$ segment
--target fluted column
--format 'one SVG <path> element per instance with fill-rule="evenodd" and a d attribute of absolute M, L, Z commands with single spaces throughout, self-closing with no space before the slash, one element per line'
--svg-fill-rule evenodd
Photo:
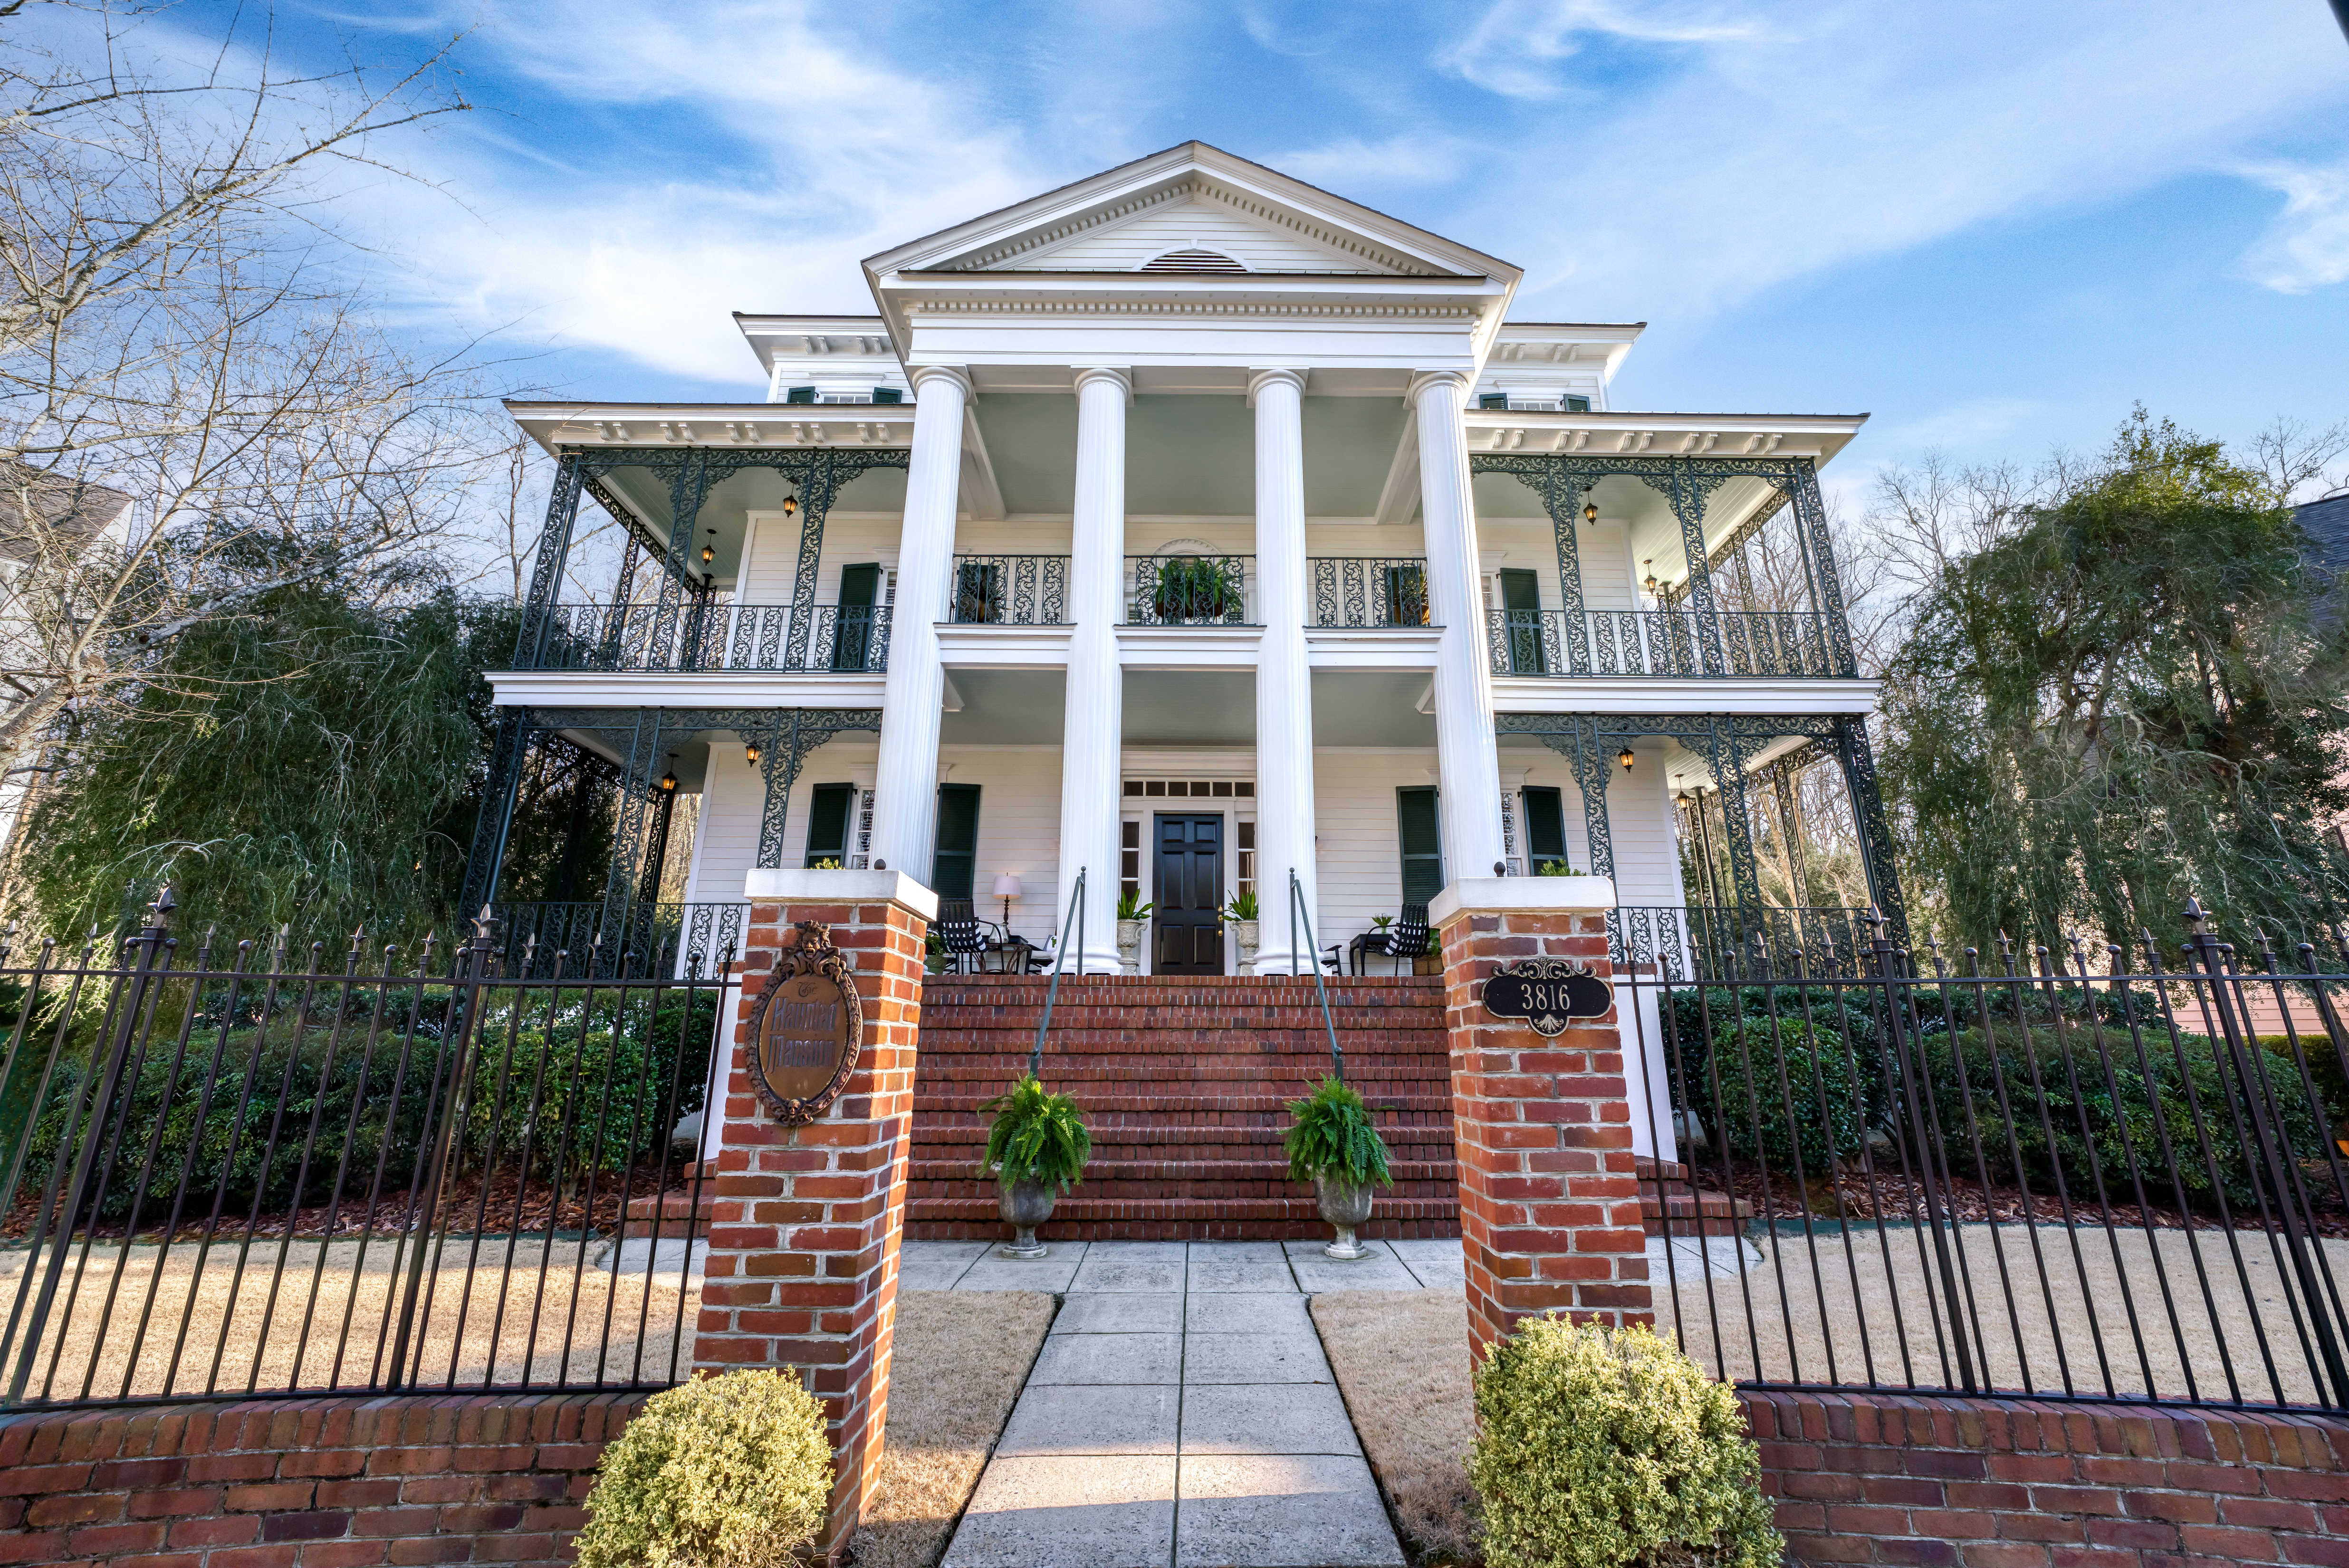
<path fill-rule="evenodd" d="M 1460 372 L 1433 372 L 1414 377 L 1408 391 L 1416 414 L 1431 614 L 1442 624 L 1434 691 L 1444 877 L 1447 884 L 1463 877 L 1488 877 L 1504 854 L 1497 758 L 1486 629 L 1462 401 L 1469 379 Z"/>
<path fill-rule="evenodd" d="M 1256 541 L 1262 636 L 1256 676 L 1257 886 L 1261 913 L 1257 974 L 1310 971 L 1312 953 L 1291 954 L 1288 872 L 1294 868 L 1304 894 L 1304 910 L 1317 921 L 1311 690 L 1305 632 L 1308 602 L 1301 429 L 1302 372 L 1283 368 L 1254 371 L 1247 390 L 1255 413 Z M 1297 944 L 1307 940 L 1300 924 Z"/>
<path fill-rule="evenodd" d="M 1123 676 L 1115 630 L 1122 614 L 1125 522 L 1125 413 L 1131 396 L 1131 376 L 1120 369 L 1090 366 L 1076 372 L 1079 418 L 1068 609 L 1073 625 L 1066 675 L 1058 888 L 1063 907 L 1056 915 L 1055 928 L 1066 918 L 1066 903 L 1082 867 L 1088 875 L 1083 932 L 1071 938 L 1070 966 L 1083 973 L 1116 974 L 1119 966 L 1114 937 L 1114 912 L 1118 888 Z"/>
<path fill-rule="evenodd" d="M 953 367 L 923 366 L 909 372 L 916 392 L 914 430 L 900 544 L 895 609 L 893 613 L 874 791 L 873 861 L 924 882 L 930 876 L 936 820 L 936 775 L 944 677 L 935 625 L 947 602 L 955 543 L 964 417 L 972 386 L 965 373 Z"/>

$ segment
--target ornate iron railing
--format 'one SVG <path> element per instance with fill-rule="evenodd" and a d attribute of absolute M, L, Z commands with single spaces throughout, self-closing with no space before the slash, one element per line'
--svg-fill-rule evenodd
<path fill-rule="evenodd" d="M 802 671 L 864 674 L 885 671 L 891 613 L 889 606 L 823 604 L 812 607 L 804 646 L 794 660 L 790 633 L 792 612 L 789 604 L 668 603 L 647 602 L 619 604 L 574 603 L 552 606 L 552 624 L 542 653 L 528 668 L 614 671 Z"/>
<path fill-rule="evenodd" d="M 1250 624 L 1247 581 L 1253 566 L 1253 555 L 1164 555 L 1126 557 L 1126 624 L 1175 625 Z"/>
<path fill-rule="evenodd" d="M 1309 624 L 1318 627 L 1417 627 L 1431 624 L 1424 559 L 1416 558 L 1309 557 L 1311 595 Z"/>
<path fill-rule="evenodd" d="M 1608 916 L 1610 957 L 1616 965 L 1660 965 L 1664 978 L 1709 983 L 1721 975 L 1764 973 L 1786 975 L 1827 973 L 1850 963 L 1869 940 L 1867 909 L 1837 906 L 1737 908 L 1692 905 L 1688 906 L 1619 906 Z"/>
<path fill-rule="evenodd" d="M 1832 678 L 1839 675 L 1824 617 L 1813 613 L 1714 612 L 1682 608 L 1639 611 L 1488 610 L 1488 644 L 1495 675 L 1713 676 Z"/>
<path fill-rule="evenodd" d="M 658 971 L 696 965 L 706 974 L 727 954 L 740 952 L 748 903 L 741 901 L 624 904 L 611 910 L 603 900 L 525 902 L 492 904 L 491 911 L 503 973 L 526 977 L 538 972 L 598 975 L 652 976 Z"/>
<path fill-rule="evenodd" d="M 959 555 L 955 558 L 947 620 L 962 624 L 1064 625 L 1069 557 L 1062 555 Z"/>

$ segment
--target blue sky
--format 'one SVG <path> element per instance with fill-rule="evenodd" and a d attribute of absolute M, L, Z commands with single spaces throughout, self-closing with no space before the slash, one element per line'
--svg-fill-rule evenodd
<path fill-rule="evenodd" d="M 494 331 L 565 396 L 751 398 L 761 381 L 729 311 L 869 311 L 856 261 L 892 243 L 1195 136 L 1524 265 L 1519 318 L 1650 322 L 1616 387 L 1619 408 L 1873 413 L 1842 469 L 1909 460 L 1934 446 L 1962 460 L 2098 446 L 2136 399 L 2206 432 L 2240 440 L 2280 413 L 2322 424 L 2349 415 L 2349 47 L 2323 0 L 1715 5 L 1682 0 L 1485 0 L 1480 4 L 1022 3 L 492 3 L 281 10 L 276 49 L 291 64 L 397 59 L 443 31 L 471 27 L 453 61 L 478 111 L 385 151 L 431 186 L 370 177 L 343 218 L 414 323 L 436 336 Z M 189 0 L 150 34 L 219 37 L 236 8 Z"/>

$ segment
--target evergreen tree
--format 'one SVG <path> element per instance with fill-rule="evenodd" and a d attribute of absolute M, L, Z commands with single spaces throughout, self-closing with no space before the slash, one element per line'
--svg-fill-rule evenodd
<path fill-rule="evenodd" d="M 2344 636 L 2314 614 L 2323 589 L 2292 512 L 2270 480 L 2210 442 L 2138 408 L 2101 462 L 2065 476 L 1996 542 L 1941 567 L 1918 597 L 1909 636 L 1887 672 L 1884 784 L 1907 829 L 1907 878 L 1947 937 L 1988 949 L 2001 933 L 2056 946 L 2074 929 L 2131 950 L 2147 928 L 2168 948 L 2183 933 L 2178 913 L 2190 894 L 2219 913 L 2227 934 L 2240 940 L 2255 927 L 2288 941 L 2317 937 L 2340 920 L 2343 864 L 2323 830 L 2349 803 L 2340 775 L 2349 717 L 2343 692 Z"/>

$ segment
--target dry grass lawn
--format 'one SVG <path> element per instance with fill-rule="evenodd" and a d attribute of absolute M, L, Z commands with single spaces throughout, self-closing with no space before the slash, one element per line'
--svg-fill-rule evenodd
<path fill-rule="evenodd" d="M 850 1549 L 855 1568 L 929 1568 L 941 1555 L 1044 1340 L 1055 1309 L 1052 1295 L 1033 1292 L 900 1292 L 895 1329 L 885 1445 L 877 1490 Z"/>
<path fill-rule="evenodd" d="M 1457 1559 L 1473 1556 L 1478 1533 L 1475 1499 L 1464 1466 L 1475 1431 L 1464 1296 L 1462 1292 L 1357 1290 L 1317 1294 L 1309 1307 L 1355 1428 L 1414 1553 Z"/>

